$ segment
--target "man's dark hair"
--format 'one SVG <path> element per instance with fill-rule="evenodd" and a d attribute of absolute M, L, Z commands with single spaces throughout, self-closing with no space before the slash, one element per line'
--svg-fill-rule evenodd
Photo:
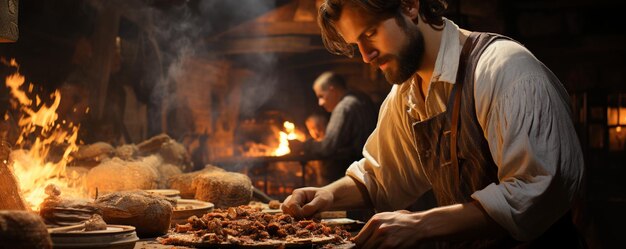
<path fill-rule="evenodd" d="M 335 25 L 339 18 L 342 10 L 344 6 L 349 5 L 356 6 L 371 15 L 378 17 L 382 20 L 391 17 L 395 17 L 401 27 L 407 25 L 402 18 L 402 9 L 406 7 L 417 0 L 326 0 L 320 7 L 318 14 L 318 23 L 321 29 L 322 39 L 327 50 L 333 54 L 350 56 L 351 58 L 354 54 L 354 47 L 347 44 L 343 38 L 337 31 Z M 447 7 L 447 0 L 419 0 L 419 12 L 422 20 L 434 27 L 443 25 L 443 14 Z"/>

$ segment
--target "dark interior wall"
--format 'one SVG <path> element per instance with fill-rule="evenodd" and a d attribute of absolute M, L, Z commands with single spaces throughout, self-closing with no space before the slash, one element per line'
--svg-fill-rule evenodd
<path fill-rule="evenodd" d="M 39 1 L 23 0 L 19 2 L 19 22 L 20 32 L 18 42 L 2 44 L 0 46 L 0 56 L 7 58 L 15 58 L 21 66 L 21 72 L 34 82 L 53 88 L 58 87 L 72 69 L 72 58 L 77 38 L 83 36 L 89 36 L 93 30 L 94 21 L 92 17 L 95 12 L 86 5 L 84 0 Z"/>
<path fill-rule="evenodd" d="M 625 91 L 625 84 L 618 84 L 626 79 L 621 68 L 626 67 L 626 48 L 622 45 L 626 40 L 626 31 L 622 28 L 626 24 L 622 12 L 626 6 L 626 2 L 617 0 L 587 1 L 577 0 L 450 0 L 449 17 L 462 27 L 472 30 L 501 33 L 516 39 L 527 47 L 558 76 L 570 92 L 585 91 L 598 88 Z"/>

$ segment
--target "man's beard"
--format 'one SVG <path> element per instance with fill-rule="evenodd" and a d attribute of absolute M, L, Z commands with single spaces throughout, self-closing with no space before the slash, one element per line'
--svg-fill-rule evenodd
<path fill-rule="evenodd" d="M 401 49 L 397 55 L 389 55 L 389 58 L 381 58 L 380 62 L 391 62 L 392 60 L 396 62 L 397 68 L 388 67 L 386 71 L 383 72 L 387 81 L 393 84 L 401 84 L 409 79 L 420 67 L 424 53 L 424 40 L 420 31 L 414 27 L 407 27 L 404 29 L 408 39 L 407 45 Z"/>

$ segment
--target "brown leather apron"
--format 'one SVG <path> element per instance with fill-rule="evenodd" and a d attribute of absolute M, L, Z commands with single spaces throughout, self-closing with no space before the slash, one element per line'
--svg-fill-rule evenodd
<path fill-rule="evenodd" d="M 413 124 L 418 153 L 426 175 L 432 186 L 432 190 L 438 205 L 442 206 L 472 201 L 471 194 L 484 188 L 491 183 L 498 183 L 497 172 L 498 168 L 493 160 L 488 144 L 476 116 L 474 98 L 474 72 L 479 58 L 487 46 L 497 39 L 512 39 L 498 34 L 473 32 L 466 41 L 463 47 L 459 63 L 457 78 L 448 101 L 446 111 L 430 118 Z M 491 240 L 471 241 L 459 243 L 447 243 L 439 247 L 452 248 L 544 248 L 548 245 L 554 245 L 558 248 L 578 248 L 578 239 L 577 232 L 572 224 L 569 213 L 558 221 L 543 235 L 535 241 L 520 243 L 510 238 Z"/>

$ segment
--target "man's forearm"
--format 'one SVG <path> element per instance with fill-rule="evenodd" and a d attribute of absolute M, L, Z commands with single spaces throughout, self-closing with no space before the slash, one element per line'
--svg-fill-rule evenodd
<path fill-rule="evenodd" d="M 488 237 L 490 238 L 499 237 L 506 235 L 506 230 L 488 216 L 479 203 L 475 202 L 458 204 L 435 208 L 427 211 L 415 214 L 421 219 L 421 223 L 426 229 L 427 233 L 426 237 L 433 240 L 456 241 L 471 239 L 476 239 Z"/>
<path fill-rule="evenodd" d="M 344 176 L 338 180 L 324 187 L 323 188 L 333 193 L 333 203 L 330 209 L 335 210 L 343 210 L 356 209 L 371 208 L 372 206 L 369 196 L 367 193 L 367 191 L 363 185 L 352 178 L 348 176 Z"/>

